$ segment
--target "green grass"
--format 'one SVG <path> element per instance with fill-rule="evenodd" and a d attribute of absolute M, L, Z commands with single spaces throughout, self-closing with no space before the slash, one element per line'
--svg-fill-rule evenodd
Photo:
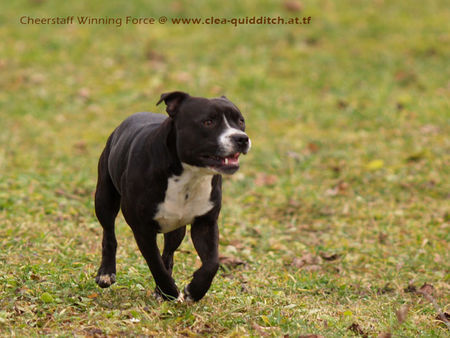
<path fill-rule="evenodd" d="M 2 3 L 0 14 L 0 335 L 118 335 L 215 336 L 320 334 L 328 337 L 353 336 L 352 323 L 370 337 L 389 331 L 395 336 L 448 336 L 448 331 L 432 304 L 419 294 L 406 291 L 409 284 L 419 287 L 428 282 L 435 287 L 432 296 L 443 311 L 449 312 L 449 117 L 450 39 L 447 27 L 450 14 L 446 1 L 302 1 L 302 13 L 288 12 L 279 1 L 198 2 L 178 1 L 173 3 L 98 1 L 89 6 L 80 2 L 18 0 Z M 111 130 L 129 114 L 139 111 L 164 112 L 164 107 L 154 107 L 161 93 L 177 89 L 208 98 L 225 94 L 244 111 L 253 147 L 238 174 L 225 180 L 220 243 L 221 255 L 244 261 L 239 267 L 223 266 L 205 299 L 193 305 L 156 302 L 150 294 L 155 285 L 123 218 L 118 218 L 118 281 L 108 290 L 98 288 L 93 279 L 100 261 L 101 230 L 92 210 L 98 157 Z M 41 16 L 89 15 L 94 16 L 189 16 L 193 17 L 312 16 L 310 26 L 243 26 L 165 25 L 116 27 L 112 26 L 27 26 L 18 24 L 20 15 Z M 199 262 L 188 237 L 175 256 L 175 277 L 179 286 L 186 285 Z M 399 322 L 395 313 L 404 305 L 410 306 L 405 321 Z M 322 259 L 335 253 L 337 260 Z"/>

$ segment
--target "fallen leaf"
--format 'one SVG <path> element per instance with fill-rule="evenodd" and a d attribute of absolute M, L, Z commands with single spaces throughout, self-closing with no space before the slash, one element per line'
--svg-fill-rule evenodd
<path fill-rule="evenodd" d="M 274 175 L 270 174 L 262 173 L 257 173 L 256 177 L 254 181 L 255 185 L 258 186 L 268 186 L 276 184 L 278 180 L 278 177 Z"/>
<path fill-rule="evenodd" d="M 221 266 L 225 266 L 230 269 L 236 268 L 236 267 L 241 265 L 245 265 L 245 262 L 240 259 L 235 257 L 223 256 L 219 256 L 219 262 Z"/>
<path fill-rule="evenodd" d="M 439 127 L 435 125 L 429 124 L 422 126 L 420 129 L 421 132 L 425 134 L 435 134 L 439 133 Z"/>
<path fill-rule="evenodd" d="M 348 107 L 349 103 L 345 100 L 343 99 L 339 99 L 337 102 L 337 104 L 338 108 L 343 109 L 347 107 Z"/>
<path fill-rule="evenodd" d="M 450 314 L 447 312 L 443 313 L 441 313 L 437 315 L 435 319 L 443 322 L 446 323 L 450 322 Z"/>
<path fill-rule="evenodd" d="M 319 254 L 321 258 L 327 261 L 333 261 L 338 259 L 339 257 L 340 259 L 340 255 L 336 253 L 330 253 L 320 252 Z"/>
<path fill-rule="evenodd" d="M 145 55 L 148 61 L 164 62 L 165 60 L 165 56 L 162 54 L 154 50 L 150 49 L 146 52 L 146 55 Z"/>
<path fill-rule="evenodd" d="M 350 330 L 359 335 L 363 337 L 368 337 L 368 336 L 362 329 L 359 324 L 355 322 L 356 323 L 352 323 L 348 328 Z"/>
<path fill-rule="evenodd" d="M 319 271 L 321 270 L 321 266 L 317 265 L 308 265 L 303 268 L 306 271 L 314 272 L 315 271 Z"/>
<path fill-rule="evenodd" d="M 101 336 L 103 333 L 103 331 L 102 330 L 98 328 L 93 327 L 91 328 L 86 328 L 82 331 L 86 332 L 87 335 L 95 337 Z"/>
<path fill-rule="evenodd" d="M 187 83 L 192 81 L 192 75 L 190 73 L 186 72 L 177 72 L 174 77 L 177 82 L 183 83 Z"/>
<path fill-rule="evenodd" d="M 384 286 L 377 291 L 377 294 L 384 294 L 389 293 L 395 290 L 391 287 L 389 283 L 386 283 Z"/>
<path fill-rule="evenodd" d="M 388 235 L 386 233 L 380 232 L 378 236 L 378 242 L 381 244 L 385 244 L 388 237 Z"/>
<path fill-rule="evenodd" d="M 370 162 L 366 165 L 367 170 L 374 171 L 380 169 L 384 166 L 384 161 L 382 160 L 374 160 Z"/>
<path fill-rule="evenodd" d="M 400 309 L 396 311 L 397 321 L 398 319 L 399 324 L 401 324 L 406 320 L 408 313 L 409 309 L 409 305 L 408 304 L 404 304 L 404 305 L 400 307 Z"/>
<path fill-rule="evenodd" d="M 428 157 L 429 157 L 430 153 L 428 149 L 423 149 L 421 150 L 416 152 L 409 155 L 406 159 L 407 162 L 418 162 Z"/>
<path fill-rule="evenodd" d="M 300 12 L 303 8 L 302 4 L 298 1 L 292 0 L 287 0 L 289 1 L 284 1 L 283 5 L 286 10 L 292 12 Z"/>
<path fill-rule="evenodd" d="M 97 293 L 93 293 L 89 295 L 88 294 L 88 298 L 93 299 L 98 297 L 98 294 Z"/>
<path fill-rule="evenodd" d="M 434 286 L 428 283 L 425 283 L 420 287 L 419 292 L 429 295 L 432 295 L 434 291 Z"/>
<path fill-rule="evenodd" d="M 293 260 L 291 264 L 293 266 L 300 269 L 308 265 L 313 266 L 317 266 L 320 262 L 320 257 L 314 256 L 309 253 L 305 253 L 301 258 L 295 257 Z M 317 268 L 312 268 L 312 270 L 316 269 Z"/>
<path fill-rule="evenodd" d="M 413 293 L 417 291 L 417 290 L 416 286 L 412 284 L 412 283 L 411 281 L 405 289 L 404 287 L 404 292 Z"/>
<path fill-rule="evenodd" d="M 269 335 L 267 331 L 266 333 L 267 328 L 265 327 L 263 327 L 255 323 L 253 323 L 252 326 L 255 330 L 256 331 L 257 331 L 259 335 L 263 336 L 267 336 Z"/>
<path fill-rule="evenodd" d="M 400 70 L 395 75 L 395 80 L 400 83 L 404 85 L 406 85 L 416 81 L 417 77 L 416 74 L 410 71 L 406 71 Z"/>
<path fill-rule="evenodd" d="M 389 332 L 385 332 L 387 333 L 381 333 L 376 337 L 379 338 L 391 338 L 392 336 L 393 335 Z"/>
<path fill-rule="evenodd" d="M 33 273 L 31 273 L 30 278 L 33 280 L 38 281 L 42 278 L 40 276 Z"/>
<path fill-rule="evenodd" d="M 14 311 L 18 314 L 20 315 L 21 314 L 25 313 L 26 310 L 24 310 L 26 309 L 20 306 L 16 305 L 14 307 Z"/>
<path fill-rule="evenodd" d="M 88 88 L 82 87 L 84 88 L 80 88 L 78 92 L 78 96 L 83 99 L 85 100 L 89 99 L 90 95 L 91 97 L 90 90 Z"/>
<path fill-rule="evenodd" d="M 314 153 L 318 152 L 319 149 L 319 145 L 315 143 L 311 142 L 309 143 L 308 143 L 307 147 L 310 153 Z"/>
<path fill-rule="evenodd" d="M 325 195 L 330 196 L 334 196 L 345 193 L 349 186 L 349 184 L 345 182 L 341 181 L 337 184 L 337 185 L 332 188 L 325 191 Z"/>
<path fill-rule="evenodd" d="M 301 159 L 301 155 L 299 153 L 292 151 L 287 151 L 287 155 L 288 157 L 293 159 L 295 160 L 299 160 Z"/>

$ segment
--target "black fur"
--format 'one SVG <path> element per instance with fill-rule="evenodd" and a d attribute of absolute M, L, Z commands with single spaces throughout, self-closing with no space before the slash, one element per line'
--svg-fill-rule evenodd
<path fill-rule="evenodd" d="M 103 228 L 102 259 L 96 280 L 100 287 L 108 287 L 115 282 L 117 241 L 115 236 L 114 222 L 120 208 L 125 219 L 131 228 L 139 248 L 149 267 L 156 283 L 158 293 L 166 299 L 173 299 L 179 297 L 179 291 L 172 277 L 173 255 L 185 236 L 185 225 L 164 235 L 164 249 L 161 257 L 155 237 L 161 230 L 160 225 L 154 219 L 159 204 L 163 202 L 170 177 L 182 175 L 184 163 L 199 167 L 208 167 L 211 160 L 206 155 L 226 156 L 217 144 L 217 135 L 220 131 L 222 113 L 237 128 L 243 131 L 242 116 L 238 109 L 226 98 L 213 99 L 195 98 L 179 91 L 161 95 L 161 101 L 166 101 L 169 117 L 151 113 L 138 113 L 131 116 L 121 123 L 110 136 L 100 157 L 98 168 L 98 181 L 95 196 L 95 209 L 97 217 Z M 202 261 L 202 265 L 194 274 L 193 279 L 185 290 L 185 296 L 197 301 L 202 298 L 209 288 L 219 266 L 218 255 L 218 242 L 219 234 L 217 222 L 221 206 L 221 175 L 218 173 L 213 176 L 210 200 L 214 206 L 206 214 L 197 216 L 192 223 L 191 234 L 194 245 Z M 201 126 L 203 119 L 215 119 L 216 126 L 205 128 Z M 236 149 L 244 153 L 248 148 L 248 137 L 246 146 L 241 141 L 236 141 Z"/>

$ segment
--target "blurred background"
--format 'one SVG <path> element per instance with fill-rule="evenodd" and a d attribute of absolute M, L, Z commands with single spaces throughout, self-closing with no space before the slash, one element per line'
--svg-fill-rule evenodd
<path fill-rule="evenodd" d="M 253 145 L 238 174 L 225 180 L 221 230 L 221 249 L 231 267 L 241 266 L 232 279 L 219 275 L 205 304 L 227 308 L 227 314 L 216 313 L 217 328 L 208 333 L 299 333 L 312 331 L 339 335 L 356 322 L 366 334 L 392 330 L 402 335 L 443 334 L 432 305 L 419 303 L 403 290 L 411 283 L 434 285 L 436 299 L 448 300 L 449 96 L 449 7 L 447 1 L 344 1 L 318 0 L 213 2 L 209 1 L 87 1 L 20 0 L 1 3 L 0 16 L 0 274 L 1 287 L 9 297 L 0 301 L 4 310 L 0 322 L 4 330 L 32 330 L 26 323 L 43 323 L 41 317 L 68 305 L 74 317 L 43 321 L 52 333 L 91 325 L 88 308 L 102 308 L 101 301 L 121 303 L 131 295 L 98 294 L 92 279 L 99 261 L 101 232 L 92 210 L 97 160 L 109 134 L 126 116 L 139 111 L 164 112 L 164 107 L 155 105 L 161 93 L 177 89 L 206 98 L 225 95 L 242 110 Z M 125 222 L 118 220 L 120 282 L 148 286 L 148 272 Z M 23 15 L 33 17 L 169 17 L 167 24 L 139 25 L 23 25 L 18 21 Z M 213 18 L 261 17 L 312 17 L 309 25 L 174 25 L 170 18 Z M 45 304 L 42 316 L 24 310 L 22 320 L 14 317 L 16 302 Z M 186 253 L 179 256 L 183 264 L 174 271 L 187 280 L 195 267 L 195 255 Z M 407 302 L 416 309 L 403 326 L 396 325 L 395 309 Z M 252 312 L 234 315 L 233 297 L 242 297 L 241 286 Z M 112 333 L 128 329 L 120 313 L 104 325 Z M 71 290 L 75 289 L 87 299 L 86 307 L 73 306 Z M 175 334 L 195 325 L 187 319 L 173 324 Z M 136 305 L 122 311 L 139 311 L 141 290 L 136 290 Z M 17 298 L 17 288 L 31 290 L 27 297 Z M 45 302 L 41 296 L 47 290 L 55 302 Z M 199 308 L 200 313 L 211 314 L 211 309 Z M 186 239 L 186 252 L 193 249 Z"/>

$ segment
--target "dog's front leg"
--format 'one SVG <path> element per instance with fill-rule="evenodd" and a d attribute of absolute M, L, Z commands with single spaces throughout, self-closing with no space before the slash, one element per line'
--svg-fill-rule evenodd
<path fill-rule="evenodd" d="M 185 289 L 185 299 L 197 301 L 201 299 L 209 289 L 213 279 L 219 267 L 218 248 L 219 233 L 218 229 L 217 220 L 206 216 L 196 219 L 192 225 L 191 230 L 191 234 L 194 246 L 202 262 L 202 266 L 194 273 L 192 281 Z"/>
<path fill-rule="evenodd" d="M 137 229 L 133 227 L 133 232 L 138 246 L 146 261 L 154 278 L 159 293 L 164 299 L 169 300 L 177 299 L 179 293 L 174 280 L 164 265 L 159 249 L 157 245 L 156 232 L 147 228 L 142 227 Z"/>

